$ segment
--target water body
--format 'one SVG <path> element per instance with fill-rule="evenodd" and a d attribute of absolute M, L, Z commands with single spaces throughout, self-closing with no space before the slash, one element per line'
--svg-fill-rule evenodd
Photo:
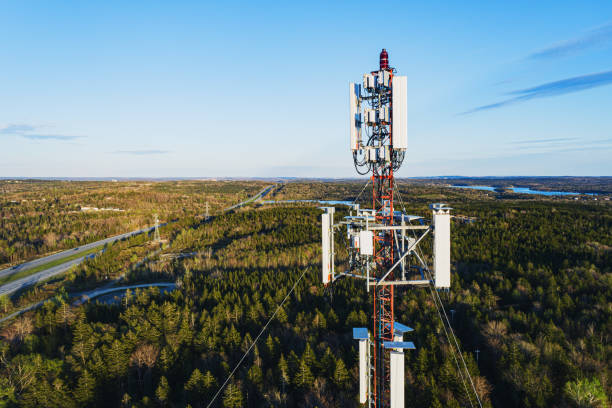
<path fill-rule="evenodd" d="M 527 194 L 532 194 L 548 196 L 564 196 L 585 194 L 586 195 L 595 195 L 595 193 L 564 192 L 560 191 L 552 191 L 534 190 L 530 188 L 520 187 L 512 187 L 508 189 L 512 189 L 511 190 L 516 193 Z M 473 189 L 479 190 L 490 191 L 495 192 L 496 188 L 491 186 L 464 186 L 454 185 L 450 187 L 456 188 Z"/>

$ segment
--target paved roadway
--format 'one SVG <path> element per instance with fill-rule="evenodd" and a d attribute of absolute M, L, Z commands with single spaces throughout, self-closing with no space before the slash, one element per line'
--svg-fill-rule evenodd
<path fill-rule="evenodd" d="M 31 269 L 36 267 L 71 255 L 80 253 L 96 247 L 132 236 L 151 231 L 155 228 L 150 227 L 111 237 L 88 244 L 31 261 L 9 268 L 0 271 L 0 277 L 10 275 L 14 273 Z M 58 274 L 63 273 L 84 260 L 86 256 L 83 256 L 31 275 L 0 286 L 0 296 L 12 293 L 18 290 L 32 285 Z M 272 185 L 263 189 L 256 195 L 233 206 L 227 208 L 223 211 L 228 211 L 246 204 L 260 199 L 270 192 L 276 186 Z M 160 227 L 166 225 L 164 222 Z"/>
<path fill-rule="evenodd" d="M 83 256 L 45 270 L 6 284 L 0 287 L 0 295 L 6 295 L 49 278 L 57 274 L 65 272 L 75 265 L 80 263 L 86 258 Z"/>
<path fill-rule="evenodd" d="M 17 265 L 6 269 L 0 270 L 0 278 L 19 272 L 28 270 L 44 264 L 86 251 L 105 244 L 114 242 L 121 239 L 153 230 L 155 227 L 151 227 L 114 236 L 94 242 L 75 248 L 50 255 Z"/>
<path fill-rule="evenodd" d="M 258 200 L 262 198 L 269 193 L 272 189 L 276 187 L 277 186 L 274 185 L 267 187 L 262 190 L 256 195 L 250 198 L 239 203 L 229 207 L 223 210 L 226 212 L 236 208 L 241 207 L 251 202 L 257 201 Z"/>
<path fill-rule="evenodd" d="M 158 287 L 169 287 L 173 288 L 177 285 L 174 283 L 164 282 L 162 283 L 149 283 L 118 287 L 104 288 L 105 289 L 100 288 L 84 293 L 79 296 L 79 299 L 74 302 L 73 305 L 77 306 L 82 304 L 96 297 L 113 292 L 139 288 Z"/>
<path fill-rule="evenodd" d="M 33 268 L 71 255 L 80 253 L 103 245 L 146 232 L 152 231 L 155 227 L 151 227 L 111 237 L 75 248 L 25 263 L 17 266 L 20 268 L 10 268 L 0 271 L 0 277 L 12 274 L 21 271 L 25 271 Z M 9 294 L 47 279 L 53 276 L 64 272 L 83 261 L 86 255 L 66 262 L 0 286 L 0 296 Z"/>
<path fill-rule="evenodd" d="M 116 291 L 147 287 L 170 287 L 174 288 L 177 284 L 173 283 L 165 283 L 152 283 L 135 285 L 102 289 L 101 288 L 80 294 L 76 296 L 80 298 L 72 304 L 76 306 L 86 302 L 98 296 Z M 17 311 L 3 318 L 0 318 L 0 323 L 11 319 L 29 310 L 35 309 L 51 299 L 46 299 L 31 305 L 23 309 Z"/>

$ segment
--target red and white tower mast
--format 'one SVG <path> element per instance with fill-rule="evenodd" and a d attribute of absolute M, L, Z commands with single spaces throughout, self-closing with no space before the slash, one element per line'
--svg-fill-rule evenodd
<path fill-rule="evenodd" d="M 376 408 L 398 408 L 404 406 L 404 350 L 414 349 L 414 343 L 405 341 L 403 335 L 413 330 L 395 320 L 394 299 L 396 285 L 418 286 L 433 285 L 437 288 L 448 288 L 450 284 L 450 209 L 443 204 L 433 204 L 433 225 L 427 225 L 422 217 L 408 215 L 394 209 L 394 172 L 402 166 L 407 147 L 407 77 L 395 75 L 395 69 L 390 67 L 388 53 L 384 48 L 380 54 L 379 69 L 363 75 L 363 84 L 350 83 L 350 143 L 356 170 L 361 175 L 371 174 L 372 190 L 372 209 L 362 209 L 354 202 L 350 215 L 338 224 L 334 224 L 334 209 L 327 206 L 322 217 L 322 281 L 327 284 L 343 276 L 365 279 L 368 291 L 372 288 L 372 333 L 366 328 L 353 328 L 354 339 L 359 340 L 360 402 Z M 334 258 L 334 229 L 346 225 L 347 231 L 349 260 L 346 270 L 336 273 Z M 426 235 L 434 232 L 434 266 L 435 278 L 425 278 L 423 271 L 429 269 L 422 257 L 417 255 L 416 249 Z M 416 262 L 407 267 L 410 257 L 415 257 Z M 406 278 L 420 273 L 420 279 Z"/>

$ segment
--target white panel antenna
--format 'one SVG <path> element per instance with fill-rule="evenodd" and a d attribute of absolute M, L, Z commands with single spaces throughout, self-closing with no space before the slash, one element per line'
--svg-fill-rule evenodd
<path fill-rule="evenodd" d="M 358 340 L 359 342 L 359 402 L 362 404 L 366 403 L 368 395 L 369 375 L 368 369 L 369 365 L 369 336 L 367 328 L 353 328 L 353 339 Z"/>
<path fill-rule="evenodd" d="M 368 345 L 367 341 L 360 340 L 359 343 L 359 403 L 364 404 L 367 400 L 367 391 L 368 385 L 367 372 L 367 368 L 368 364 L 367 357 Z"/>
<path fill-rule="evenodd" d="M 432 204 L 431 207 L 433 211 L 434 243 L 433 254 L 434 258 L 433 263 L 436 288 L 450 288 L 451 281 L 450 278 L 450 212 L 451 208 L 447 207 L 443 204 Z"/>
<path fill-rule="evenodd" d="M 364 111 L 365 121 L 366 125 L 372 126 L 376 124 L 378 122 L 377 111 L 374 109 L 367 109 Z"/>
<path fill-rule="evenodd" d="M 331 213 L 325 213 L 321 214 L 322 236 L 322 280 L 323 284 L 328 284 L 331 280 L 332 251 L 331 246 L 331 239 L 332 235 L 331 228 Z"/>
<path fill-rule="evenodd" d="M 383 107 L 378 108 L 378 120 L 387 124 L 390 123 L 390 114 L 388 105 Z"/>
<path fill-rule="evenodd" d="M 359 232 L 360 254 L 363 255 L 368 255 L 373 256 L 373 232 L 368 230 L 363 230 Z"/>
<path fill-rule="evenodd" d="M 402 349 L 398 349 L 390 351 L 390 408 L 404 408 L 404 385 L 405 381 L 404 364 L 404 353 Z"/>
<path fill-rule="evenodd" d="M 350 146 L 353 151 L 361 149 L 361 118 L 359 97 L 360 95 L 360 85 L 355 83 L 350 83 L 349 95 L 350 101 Z"/>
<path fill-rule="evenodd" d="M 363 77 L 363 84 L 364 88 L 368 90 L 372 90 L 376 88 L 375 76 L 372 74 L 364 74 Z"/>
<path fill-rule="evenodd" d="M 386 70 L 382 70 L 384 71 L 379 71 L 377 74 L 377 81 L 378 85 L 384 87 L 388 88 L 389 86 L 390 76 L 391 78 L 390 72 Z"/>
<path fill-rule="evenodd" d="M 407 145 L 408 132 L 407 129 L 407 76 L 394 76 L 392 80 L 392 128 L 393 146 L 395 150 L 407 150 Z"/>

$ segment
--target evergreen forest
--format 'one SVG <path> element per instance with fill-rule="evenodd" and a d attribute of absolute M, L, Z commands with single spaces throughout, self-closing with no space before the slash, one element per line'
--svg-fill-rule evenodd
<path fill-rule="evenodd" d="M 358 182 L 299 182 L 278 184 L 268 198 L 276 203 L 254 202 L 227 212 L 221 208 L 256 193 L 267 184 L 217 189 L 191 181 L 185 185 L 160 183 L 153 187 L 168 210 L 163 215 L 181 219 L 161 229 L 162 244 L 154 244 L 146 234 L 109 245 L 103 253 L 79 265 L 65 275 L 2 299 L 0 316 L 40 300 L 41 305 L 4 322 L 0 328 L 0 407 L 206 407 L 220 390 L 211 407 L 358 407 L 358 343 L 352 339 L 352 328 L 370 326 L 371 299 L 362 280 L 340 279 L 331 288 L 321 285 L 321 211 L 316 203 L 288 203 L 281 200 L 321 198 L 351 200 L 358 196 L 363 207 L 368 205 L 369 188 Z M 407 213 L 430 218 L 429 203 L 443 201 L 453 207 L 451 242 L 452 289 L 439 293 L 450 320 L 483 407 L 609 407 L 612 384 L 612 207 L 606 202 L 456 190 L 435 185 L 400 183 L 401 205 Z M 396 320 L 416 329 L 405 338 L 417 346 L 406 354 L 406 407 L 478 407 L 474 394 L 466 390 L 429 289 L 403 288 L 395 291 Z M 9 247 L 32 248 L 18 258 L 68 246 L 66 224 L 88 229 L 82 214 L 64 211 L 58 218 L 47 200 L 21 214 L 9 200 L 1 207 L 4 262 L 10 262 Z M 89 300 L 80 298 L 82 293 L 117 280 L 123 285 L 167 282 L 173 287 L 140 287 Z M 126 193 L 101 185 L 100 200 L 128 205 Z M 134 208 L 154 209 L 155 195 L 130 193 Z M 218 203 L 210 218 L 202 217 L 202 204 L 208 201 Z M 50 247 L 45 241 L 43 231 L 65 237 Z M 49 191 L 58 196 L 60 187 L 37 186 L 39 195 Z M 109 236 L 118 229 L 98 227 L 93 235 Z M 182 196 L 197 197 L 197 205 L 180 205 Z M 347 208 L 337 205 L 336 221 L 349 214 Z M 346 254 L 339 249 L 337 269 L 342 269 Z M 274 313 L 269 325 L 251 349 L 258 334 Z M 337 248 L 342 248 L 344 234 L 337 234 Z M 36 249 L 37 238 L 48 247 Z M 277 310 L 296 282 L 295 289 Z"/>

